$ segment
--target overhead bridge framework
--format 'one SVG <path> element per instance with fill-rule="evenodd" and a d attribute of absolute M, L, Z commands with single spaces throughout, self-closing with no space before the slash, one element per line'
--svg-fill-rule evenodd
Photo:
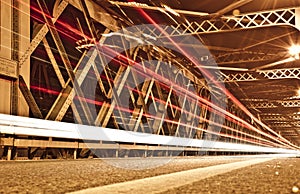
<path fill-rule="evenodd" d="M 254 81 L 264 79 L 300 79 L 300 68 L 291 68 L 289 69 L 280 69 L 264 70 L 260 70 L 255 72 L 239 73 L 232 74 L 232 73 L 218 77 L 218 81 L 225 82 L 230 82 L 249 81 Z"/>
<path fill-rule="evenodd" d="M 182 19 L 169 17 L 158 24 L 136 26 L 144 23 L 131 14 L 143 13 L 148 22 L 152 21 L 151 14 L 160 13 L 160 9 L 153 9 L 149 15 L 141 10 L 148 10 L 148 6 L 114 1 L 103 2 L 88 0 L 65 0 L 52 2 L 43 0 L 21 0 L 16 3 L 1 1 L 1 22 L 5 16 L 7 10 L 11 20 L 1 25 L 1 66 L 0 70 L 1 98 L 6 98 L 9 105 L 1 104 L 1 112 L 8 115 L 0 115 L 0 157 L 10 159 L 24 156 L 28 158 L 39 157 L 43 158 L 73 155 L 77 157 L 89 157 L 91 151 L 101 150 L 100 156 L 150 156 L 147 151 L 151 150 L 153 155 L 168 155 L 178 153 L 200 154 L 204 151 L 217 152 L 251 152 L 278 153 L 289 152 L 298 153 L 300 138 L 294 114 L 282 115 L 282 120 L 276 115 L 265 115 L 252 111 L 257 109 L 286 108 L 299 108 L 299 101 L 282 99 L 261 101 L 243 101 L 228 84 L 237 84 L 249 81 L 300 79 L 300 68 L 275 68 L 267 70 L 249 70 L 234 66 L 241 63 L 264 63 L 287 55 L 281 50 L 278 55 L 277 50 L 258 48 L 255 42 L 246 49 L 236 49 L 213 45 L 206 45 L 201 36 L 215 35 L 226 33 L 243 33 L 243 31 L 285 26 L 291 28 L 293 35 L 300 25 L 300 8 L 288 8 L 255 12 L 231 16 L 213 17 L 209 14 L 199 15 L 192 19 L 190 13 L 183 12 Z M 183 46 L 172 39 L 179 38 L 185 40 L 192 35 L 200 44 L 190 42 Z M 201 56 L 191 56 L 184 49 L 192 48 L 204 52 Z M 281 121 L 292 120 L 292 123 L 269 123 L 273 118 Z M 37 118 L 41 120 L 10 116 L 9 114 Z M 283 133 L 282 128 L 294 128 L 292 132 Z M 285 36 L 281 35 L 266 41 L 267 43 Z M 129 27 L 136 29 L 136 33 L 128 32 Z M 4 41 L 2 34 L 7 34 L 10 38 Z M 115 134 L 108 137 L 99 134 Z M 160 40 L 165 45 L 157 45 Z M 234 71 L 239 68 L 243 70 Z"/>

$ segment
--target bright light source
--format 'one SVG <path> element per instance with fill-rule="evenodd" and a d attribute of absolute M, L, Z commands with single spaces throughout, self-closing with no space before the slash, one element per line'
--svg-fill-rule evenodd
<path fill-rule="evenodd" d="M 168 6 L 167 5 L 163 5 L 163 6 L 166 10 L 167 11 L 177 16 L 179 16 L 179 14 L 174 10 Z"/>
<path fill-rule="evenodd" d="M 292 45 L 289 49 L 289 53 L 293 56 L 297 56 L 298 55 L 299 57 L 300 51 L 300 45 Z"/>
<path fill-rule="evenodd" d="M 136 40 L 138 43 L 143 44 L 144 42 L 143 40 L 138 37 L 133 36 L 123 33 L 116 32 L 112 32 L 107 34 L 102 34 L 103 37 L 110 37 L 114 35 L 116 36 L 120 36 L 130 39 Z"/>
<path fill-rule="evenodd" d="M 300 96 L 300 90 L 299 88 L 297 92 L 298 96 Z"/>

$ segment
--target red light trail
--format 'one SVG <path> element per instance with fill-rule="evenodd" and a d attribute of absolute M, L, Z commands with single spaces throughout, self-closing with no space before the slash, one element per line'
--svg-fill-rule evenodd
<path fill-rule="evenodd" d="M 247 136 L 255 138 L 263 141 L 268 143 L 263 143 L 255 141 L 251 139 L 245 138 L 240 138 L 240 137 L 219 132 L 209 131 L 206 129 L 201 128 L 197 127 L 184 123 L 181 122 L 168 119 L 164 118 L 163 120 L 161 117 L 156 117 L 156 116 L 143 113 L 143 116 L 150 118 L 155 119 L 169 123 L 186 127 L 193 129 L 202 131 L 211 134 L 229 138 L 246 142 L 252 143 L 258 145 L 268 146 L 275 145 L 279 147 L 283 147 L 279 145 L 264 139 L 245 133 L 234 130 L 235 131 L 239 133 L 241 133 Z M 90 104 L 103 105 L 103 102 L 85 98 L 76 97 L 76 99 L 80 100 L 84 100 Z M 39 90 L 43 92 L 54 94 L 58 94 L 60 92 L 42 88 L 36 87 L 38 86 L 33 86 L 32 89 Z M 122 111 L 130 113 L 133 113 L 134 111 L 130 109 L 126 109 L 122 107 L 116 106 L 115 107 L 116 109 Z M 226 127 L 230 130 L 232 130 L 233 129 L 226 126 L 221 125 L 221 126 Z M 107 105 L 110 106 L 110 105 L 111 104 Z"/>
<path fill-rule="evenodd" d="M 268 134 L 262 132 L 238 117 L 235 116 L 225 110 L 228 115 L 229 113 L 229 116 L 243 123 L 244 125 L 242 126 L 246 127 L 245 126 L 249 129 L 256 131 L 256 132 L 268 137 L 280 143 L 283 143 Z M 151 76 L 155 76 L 159 79 L 158 80 L 164 79 L 162 80 L 169 82 L 171 81 L 166 79 L 165 78 L 160 76 L 160 75 L 150 71 L 147 75 L 143 72 L 138 72 L 146 77 L 152 78 L 151 77 Z M 119 59 L 123 59 L 124 60 L 128 63 L 133 63 L 137 66 L 139 66 L 141 65 L 124 56 L 119 54 Z M 176 92 L 180 94 L 188 93 L 190 94 L 191 92 L 182 87 L 175 84 L 175 86 L 179 86 L 178 91 L 182 91 L 182 90 L 186 91 L 184 93 L 180 92 Z M 212 104 L 206 99 L 201 98 L 199 99 L 202 100 L 202 103 L 204 99 L 204 103 L 209 105 L 212 106 Z M 165 86 L 163 87 L 170 88 L 169 85 L 173 84 L 171 83 L 169 83 L 165 84 L 161 82 L 159 83 Z M 199 97 L 200 96 L 193 96 L 195 95 L 193 92 L 192 97 L 200 98 Z M 224 111 L 223 109 L 219 110 L 220 112 Z M 127 66 L 127 64 L 122 63 L 122 64 Z M 144 70 L 143 66 L 142 68 L 141 66 L 142 71 Z M 149 71 L 148 68 L 147 70 Z M 107 47 L 106 49 L 108 49 Z M 113 50 L 112 52 L 114 52 Z M 115 60 L 114 58 L 113 60 Z M 120 62 L 119 60 L 118 62 Z M 285 143 L 284 145 L 286 145 Z M 233 116 L 235 117 L 232 117 Z"/>
<path fill-rule="evenodd" d="M 245 121 L 229 112 L 213 104 L 206 99 L 200 97 L 194 94 L 191 94 L 192 92 L 176 84 L 173 86 L 179 91 L 181 91 L 177 93 L 183 94 L 187 91 L 188 96 L 195 100 L 199 100 L 203 103 L 208 105 L 213 109 L 218 112 L 226 114 L 226 119 L 232 118 L 240 123 L 245 127 L 263 135 L 280 143 L 286 144 L 282 142 L 270 135 L 261 131 Z M 252 119 L 284 141 L 294 147 L 296 146 L 292 144 L 287 140 L 279 135 L 263 123 L 254 117 L 231 93 L 225 88 L 221 85 L 219 83 L 215 82 L 216 85 L 220 87 L 231 100 L 236 104 Z M 210 77 L 210 74 L 203 69 L 192 57 L 189 57 L 189 54 L 182 49 L 175 41 L 174 42 L 170 36 L 162 29 L 160 27 L 150 16 L 141 9 L 139 9 L 144 17 L 153 24 L 167 36 L 174 45 L 177 48 L 185 54 L 187 58 L 188 58 L 200 69 L 202 73 Z M 170 81 L 164 78 L 152 71 L 147 69 L 146 73 L 149 74 L 150 72 L 150 76 L 154 76 L 164 82 L 168 83 L 163 85 L 169 88 Z M 64 22 L 56 21 L 61 25 L 71 29 L 77 34 L 82 35 L 82 33 L 76 29 L 73 28 L 67 24 L 63 23 Z M 127 58 L 123 55 L 119 55 L 122 59 L 132 63 L 132 60 Z M 75 38 L 64 32 L 59 30 L 63 34 L 75 40 Z M 30 8 L 40 13 L 42 12 L 34 7 Z M 49 93 L 53 91 L 46 89 L 41 91 Z M 33 89 L 39 89 L 35 86 L 32 86 Z M 52 94 L 58 94 L 54 90 Z M 133 62 L 136 66 L 139 63 Z M 99 102 L 94 101 L 95 104 Z M 52 16 L 46 16 L 50 18 Z M 141 67 L 143 71 L 144 67 Z M 21 0 L 20 2 L 24 4 Z M 34 18 L 37 19 L 39 18 Z M 159 83 L 162 84 L 164 83 Z"/>
<path fill-rule="evenodd" d="M 179 93 L 185 94 L 189 94 L 192 98 L 193 99 L 199 100 L 205 104 L 206 104 L 210 106 L 214 109 L 220 112 L 225 114 L 230 117 L 244 124 L 247 128 L 263 135 L 280 143 L 289 147 L 292 147 L 281 141 L 273 136 L 262 131 L 256 128 L 247 122 L 231 113 L 223 109 L 203 98 L 182 87 L 177 84 L 175 84 L 169 80 L 156 73 L 149 69 L 146 69 L 138 63 L 115 51 L 107 47 L 103 46 L 103 50 L 108 51 L 106 52 L 112 53 L 120 59 L 124 60 L 124 61 L 134 65 L 134 67 L 138 67 L 137 69 L 141 71 L 140 73 L 143 73 L 143 71 L 146 71 L 146 75 L 151 77 L 155 77 L 158 80 L 164 82 L 165 86 L 168 87 L 172 85 L 172 86 L 178 90 L 175 90 Z M 289 144 L 294 145 L 290 143 L 289 141 Z"/>
<path fill-rule="evenodd" d="M 279 145 L 275 143 L 265 139 L 237 130 L 221 124 L 217 123 L 214 122 L 204 118 L 202 118 L 198 115 L 189 112 L 185 110 L 183 110 L 184 113 L 189 114 L 204 121 L 216 126 L 222 127 L 226 129 L 230 130 L 236 133 L 242 134 L 246 136 L 252 137 L 252 138 L 266 142 L 268 142 L 268 145 L 274 145 L 278 146 Z M 31 86 L 31 88 L 37 90 L 48 93 L 56 95 L 60 94 L 58 93 L 60 92 L 34 86 Z M 77 97 L 76 98 L 76 99 L 83 100 L 91 104 L 99 105 L 103 105 L 103 102 L 101 102 L 85 98 L 84 99 Z M 125 87 L 135 92 L 145 94 L 145 93 L 130 87 L 126 85 Z M 161 100 L 161 99 L 150 97 L 152 99 L 156 101 L 161 103 L 166 104 L 166 101 Z M 133 112 L 129 109 L 125 109 L 122 107 L 116 107 L 116 109 L 121 110 L 132 113 Z M 143 116 L 154 118 L 156 119 L 163 120 L 160 118 L 152 116 L 154 115 L 145 114 L 144 112 Z M 204 131 L 206 132 L 217 135 L 219 134 L 219 132 L 208 131 Z M 227 135 L 223 133 L 220 133 L 220 135 L 226 137 L 232 138 L 232 136 Z M 171 106 L 177 110 L 181 110 L 181 108 L 177 106 L 173 105 Z M 165 122 L 167 122 L 175 124 L 181 124 L 178 122 L 171 122 L 171 120 L 167 121 Z M 188 127 L 192 127 L 195 129 L 199 128 L 198 127 L 190 126 Z M 237 137 L 233 139 L 235 139 L 239 136 L 234 136 Z M 184 126 L 189 126 L 185 124 Z M 168 105 L 169 107 L 172 105 Z M 105 77 L 104 77 L 104 78 L 108 79 Z"/>
<path fill-rule="evenodd" d="M 299 149 L 300 149 L 300 147 L 297 146 L 293 144 L 286 139 L 281 136 L 267 126 L 259 120 L 253 115 L 248 110 L 243 104 L 239 102 L 239 100 L 234 97 L 226 88 L 219 84 L 216 80 L 212 79 L 211 79 L 214 83 L 217 86 L 230 98 L 232 102 L 233 102 L 243 111 L 252 119 L 254 120 L 269 131 L 282 140 L 287 143 L 292 147 Z M 170 37 L 168 33 L 163 30 L 144 10 L 140 8 L 134 8 L 137 9 L 139 13 L 140 12 L 142 16 L 143 16 L 152 24 L 166 36 L 172 44 L 184 54 L 200 71 L 205 75 L 210 78 L 212 78 L 212 77 L 209 72 L 205 71 L 198 63 L 193 57 L 184 50 Z M 130 2 L 134 2 L 133 0 L 129 0 Z M 256 130 L 254 127 L 253 128 Z"/>

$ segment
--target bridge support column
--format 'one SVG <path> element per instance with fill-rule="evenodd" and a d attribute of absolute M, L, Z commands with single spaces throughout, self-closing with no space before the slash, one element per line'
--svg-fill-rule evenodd
<path fill-rule="evenodd" d="M 0 113 L 28 116 L 29 113 L 29 109 L 25 100 L 19 90 L 18 76 L 22 75 L 27 83 L 30 83 L 29 79 L 30 73 L 30 62 L 29 58 L 23 63 L 19 65 L 19 60 L 25 52 L 30 44 L 30 0 L 25 0 L 21 3 L 17 1 L 9 0 L 11 1 L 1 1 L 0 4 L 0 64 L 0 98 L 4 100 L 0 104 Z"/>

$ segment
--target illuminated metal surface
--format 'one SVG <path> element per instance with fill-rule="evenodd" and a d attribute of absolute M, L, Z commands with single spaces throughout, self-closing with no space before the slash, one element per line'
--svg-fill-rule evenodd
<path fill-rule="evenodd" d="M 219 19 L 204 20 L 203 22 L 192 22 L 178 25 L 173 27 L 174 33 L 170 32 L 170 36 L 177 36 L 177 29 L 184 29 L 182 36 L 188 33 L 194 34 L 209 33 L 219 32 L 226 31 L 231 31 L 245 29 L 251 29 L 261 27 L 277 26 L 284 25 L 288 25 L 293 27 L 298 28 L 295 22 L 296 15 L 296 11 L 295 7 L 290 9 L 283 9 L 267 11 L 263 11 L 254 13 L 244 14 L 228 17 L 222 17 Z M 153 33 L 149 34 L 157 38 L 165 35 L 161 33 Z"/>
<path fill-rule="evenodd" d="M 219 77 L 219 81 L 229 82 L 242 81 L 253 81 L 261 79 L 300 79 L 300 69 L 298 68 L 295 68 L 291 69 L 280 69 L 264 70 L 260 70 L 256 72 L 238 73 L 234 74 L 230 73 L 225 75 L 226 76 L 221 76 Z"/>
<path fill-rule="evenodd" d="M 180 138 L 201 139 L 217 137 L 220 141 L 240 142 L 289 148 L 299 148 L 299 133 L 296 128 L 293 133 L 284 135 L 284 128 L 292 128 L 299 125 L 295 121 L 299 117 L 293 111 L 300 107 L 300 103 L 292 98 L 291 87 L 285 90 L 285 85 L 276 84 L 283 94 L 281 99 L 270 99 L 272 94 L 257 97 L 255 84 L 273 80 L 280 82 L 300 79 L 300 70 L 297 66 L 297 56 L 288 56 L 287 48 L 278 48 L 277 43 L 281 41 L 287 44 L 286 39 L 292 40 L 299 29 L 299 7 L 275 8 L 275 10 L 251 11 L 233 16 L 227 13 L 238 7 L 253 3 L 248 0 L 227 5 L 215 13 L 198 12 L 181 9 L 173 9 L 171 5 L 162 5 L 162 7 L 112 1 L 106 4 L 99 1 L 84 0 L 80 1 L 57 1 L 53 6 L 50 2 L 32 0 L 30 5 L 32 34 L 31 42 L 25 53 L 20 53 L 18 64 L 22 69 L 25 63 L 31 61 L 31 82 L 19 86 L 33 116 L 50 120 L 74 122 L 118 129 L 124 129 L 142 133 L 150 133 L 162 136 L 174 136 Z M 230 86 L 228 90 L 223 88 L 228 98 L 224 101 L 229 105 L 225 108 L 211 102 L 212 90 L 218 91 L 217 86 L 223 82 Z M 193 47 L 202 49 L 207 47 L 213 52 L 210 56 L 206 54 L 197 59 L 187 54 L 183 48 Z M 123 35 L 116 31 L 144 23 L 151 23 L 158 28 L 143 27 L 135 34 Z M 87 52 L 91 48 L 113 36 L 120 36 L 119 43 L 104 45 L 108 48 L 100 51 Z M 183 40 L 190 35 L 197 37 L 205 46 L 192 44 L 184 45 L 174 40 L 178 37 Z M 169 40 L 172 46 L 183 52 L 180 54 L 170 49 L 151 44 L 151 40 Z M 218 79 L 205 80 L 205 72 L 213 69 L 220 71 Z M 281 32 L 264 39 L 259 37 L 262 31 L 273 28 Z M 256 37 L 237 42 L 231 36 L 239 36 L 252 31 Z M 124 92 L 128 92 L 130 107 L 123 107 L 119 104 Z M 150 44 L 131 49 L 124 49 L 130 41 Z M 269 112 L 279 108 L 291 112 L 280 115 L 273 115 Z M 98 95 L 90 97 L 80 88 L 89 88 Z M 159 27 L 155 20 L 158 12 L 165 27 Z M 108 58 L 114 51 L 126 50 L 116 57 Z M 250 92 L 243 88 L 245 83 L 254 83 Z M 174 83 L 161 81 L 168 77 L 175 77 Z M 218 132 L 208 130 L 210 125 L 222 129 Z M 97 88 L 90 88 L 91 80 L 96 80 Z M 238 100 L 245 97 L 249 100 L 241 104 Z M 154 115 L 149 114 L 150 105 L 155 111 Z M 114 62 L 105 65 L 106 57 Z M 103 71 L 99 71 L 97 64 L 99 60 Z M 166 67 L 170 69 L 177 67 L 177 71 L 166 71 Z M 225 115 L 225 122 L 220 121 L 221 114 Z M 213 68 L 214 59 L 219 66 Z M 75 106 L 74 101 L 80 102 L 80 106 Z M 97 110 L 95 115 L 91 113 L 91 109 Z M 225 35 L 224 41 L 217 37 Z M 250 98 L 257 98 L 259 101 L 251 101 Z M 86 54 L 91 54 L 86 62 Z M 18 79 L 16 75 L 6 75 Z M 296 138 L 291 142 L 290 135 Z M 150 67 L 147 61 L 153 61 Z M 131 139 L 134 144 L 138 141 Z M 124 117 L 128 113 L 131 117 Z M 214 88 L 209 84 L 215 84 Z"/>
<path fill-rule="evenodd" d="M 105 128 L 99 127 L 87 126 L 83 127 L 76 124 L 48 121 L 36 119 L 30 119 L 26 118 L 0 114 L 0 133 L 19 135 L 26 135 L 44 137 L 58 137 L 74 139 L 101 140 L 105 141 L 126 142 L 133 142 L 147 144 L 159 144 L 163 145 L 188 147 L 209 148 L 217 150 L 251 152 L 276 153 L 295 154 L 299 153 L 299 151 L 287 149 L 267 147 L 252 145 L 221 142 L 213 142 L 205 140 L 199 140 L 187 138 L 183 138 L 167 136 L 162 136 L 153 134 L 149 134 Z M 82 136 L 81 130 L 88 130 L 92 132 L 87 136 Z"/>

